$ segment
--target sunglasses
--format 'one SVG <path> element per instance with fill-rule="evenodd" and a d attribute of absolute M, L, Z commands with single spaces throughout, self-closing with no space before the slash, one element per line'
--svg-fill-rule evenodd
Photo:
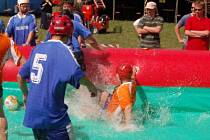
<path fill-rule="evenodd" d="M 201 11 L 202 9 L 203 8 L 199 9 L 194 9 L 194 11 Z"/>

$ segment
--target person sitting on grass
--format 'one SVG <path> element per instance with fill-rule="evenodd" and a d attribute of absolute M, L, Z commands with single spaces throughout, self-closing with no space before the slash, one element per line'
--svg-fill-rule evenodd
<path fill-rule="evenodd" d="M 113 94 L 110 94 L 106 92 L 102 92 L 99 98 L 99 104 L 106 113 L 109 119 L 114 121 L 119 120 L 119 123 L 124 124 L 126 125 L 131 124 L 132 118 L 132 109 L 134 104 L 136 100 L 136 84 L 135 77 L 136 69 L 132 68 L 132 66 L 128 64 L 122 64 L 118 66 L 116 70 L 117 76 L 120 82 L 120 85 L 116 86 L 113 92 Z"/>

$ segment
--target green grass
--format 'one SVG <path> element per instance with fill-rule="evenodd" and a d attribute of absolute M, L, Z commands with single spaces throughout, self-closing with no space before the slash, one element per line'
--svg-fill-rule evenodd
<path fill-rule="evenodd" d="M 137 34 L 134 29 L 132 25 L 133 21 L 114 21 L 110 20 L 110 26 L 108 30 L 108 33 L 104 34 L 94 34 L 94 36 L 97 40 L 99 43 L 110 44 L 119 44 L 121 48 L 122 47 L 137 47 L 139 43 L 138 35 Z M 174 28 L 175 24 L 173 23 L 164 23 L 163 29 L 161 33 L 161 48 L 177 48 L 181 49 L 181 45 L 179 44 L 175 35 Z M 46 31 L 39 29 L 39 31 L 38 36 L 40 40 L 43 40 L 45 37 Z M 113 29 L 117 26 L 121 26 L 122 28 L 122 32 L 120 33 L 113 33 Z M 4 20 L 5 24 L 6 22 L 7 24 L 9 17 L 5 17 L 0 16 L 0 18 Z M 40 22 L 40 19 L 38 19 L 38 26 Z"/>

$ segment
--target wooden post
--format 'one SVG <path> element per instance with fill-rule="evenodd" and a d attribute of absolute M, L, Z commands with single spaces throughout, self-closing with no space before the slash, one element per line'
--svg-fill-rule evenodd
<path fill-rule="evenodd" d="M 146 14 L 145 9 L 146 3 L 147 5 L 147 0 L 144 0 L 144 16 Z"/>
<path fill-rule="evenodd" d="M 176 0 L 176 4 L 175 13 L 175 23 L 179 22 L 177 20 L 178 10 L 178 6 L 179 0 Z"/>
<path fill-rule="evenodd" d="M 115 0 L 113 0 L 113 22 L 115 19 Z"/>
<path fill-rule="evenodd" d="M 207 9 L 208 1 L 206 0 L 204 0 L 205 6 L 205 17 L 207 17 L 207 11 L 208 13 Z"/>

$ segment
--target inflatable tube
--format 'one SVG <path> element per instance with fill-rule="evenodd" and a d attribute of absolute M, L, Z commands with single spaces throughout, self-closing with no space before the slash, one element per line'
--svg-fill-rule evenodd
<path fill-rule="evenodd" d="M 118 65 L 122 63 L 128 63 L 140 68 L 140 70 L 137 74 L 137 80 L 139 85 L 144 86 L 170 86 L 199 87 L 210 87 L 210 52 L 206 51 L 197 51 L 175 50 L 171 50 L 155 49 L 145 50 L 137 48 L 136 49 L 130 48 L 111 48 L 100 51 L 90 49 L 83 49 L 85 57 L 85 61 L 87 68 L 86 74 L 94 83 L 101 84 L 107 84 L 115 85 L 119 83 L 116 80 L 116 76 L 115 70 Z M 19 67 L 16 67 L 10 60 L 5 65 L 3 72 L 4 75 L 3 78 L 4 81 L 16 81 L 16 75 L 18 71 Z M 30 55 L 31 47 L 20 47 L 20 51 L 27 57 Z"/>

